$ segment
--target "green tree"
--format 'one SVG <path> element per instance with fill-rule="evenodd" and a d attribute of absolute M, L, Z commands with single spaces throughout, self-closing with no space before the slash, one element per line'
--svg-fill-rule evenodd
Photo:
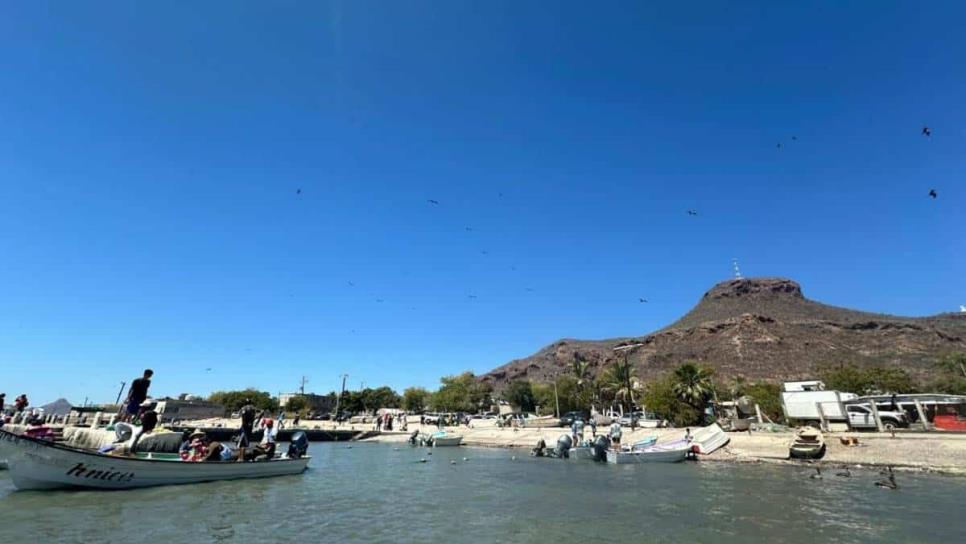
<path fill-rule="evenodd" d="M 387 386 L 383 386 L 373 389 L 368 388 L 362 391 L 365 405 L 367 410 L 374 412 L 382 408 L 398 408 L 402 399 L 394 390 Z"/>
<path fill-rule="evenodd" d="M 254 406 L 259 409 L 273 411 L 279 407 L 276 399 L 272 397 L 270 393 L 257 390 L 253 388 L 249 388 L 244 390 L 228 391 L 217 391 L 209 394 L 208 401 L 224 406 L 229 413 L 238 411 L 245 403 L 245 398 L 250 398 Z"/>
<path fill-rule="evenodd" d="M 472 372 L 465 372 L 460 375 L 441 377 L 441 387 L 431 396 L 430 403 L 436 411 L 461 412 L 474 413 L 482 408 L 486 409 L 492 404 L 491 399 L 492 388 L 489 384 L 478 381 Z"/>
<path fill-rule="evenodd" d="M 427 405 L 430 396 L 430 392 L 423 388 L 419 387 L 410 387 L 404 390 L 402 400 L 402 408 L 408 412 L 417 413 L 423 412 Z"/>
<path fill-rule="evenodd" d="M 776 384 L 765 382 L 756 382 L 745 387 L 745 395 L 758 405 L 763 414 L 769 418 L 772 422 L 779 423 L 784 422 L 784 413 L 781 403 L 781 387 Z"/>
<path fill-rule="evenodd" d="M 929 390 L 947 394 L 966 395 L 966 353 L 952 353 L 940 359 L 936 365 L 939 371 L 939 375 L 935 381 L 929 385 Z"/>
<path fill-rule="evenodd" d="M 634 390 L 634 385 L 637 380 L 634 372 L 633 365 L 626 359 L 617 361 L 605 371 L 601 385 L 603 391 L 607 393 L 609 397 L 621 402 L 628 409 L 632 409 Z"/>
<path fill-rule="evenodd" d="M 680 399 L 674 389 L 675 381 L 673 374 L 667 373 L 656 380 L 649 382 L 643 396 L 643 403 L 646 408 L 679 427 L 692 426 L 700 423 L 703 418 L 703 413 Z"/>
<path fill-rule="evenodd" d="M 826 365 L 820 368 L 819 377 L 825 384 L 827 389 L 855 393 L 861 395 L 898 393 L 914 393 L 921 390 L 919 383 L 904 369 L 893 366 L 869 366 L 865 367 L 854 364 L 840 364 L 838 365 Z"/>
<path fill-rule="evenodd" d="M 303 396 L 294 396 L 289 399 L 285 406 L 285 411 L 291 412 L 302 413 L 308 409 L 309 403 L 307 399 Z"/>
<path fill-rule="evenodd" d="M 673 371 L 673 390 L 680 400 L 693 407 L 698 411 L 703 412 L 707 402 L 714 394 L 712 378 L 713 370 L 707 367 L 700 366 L 691 362 L 686 362 Z"/>
<path fill-rule="evenodd" d="M 513 406 L 517 406 L 525 412 L 533 412 L 535 408 L 536 403 L 531 382 L 527 380 L 519 379 L 511 382 L 503 394 L 503 399 Z"/>

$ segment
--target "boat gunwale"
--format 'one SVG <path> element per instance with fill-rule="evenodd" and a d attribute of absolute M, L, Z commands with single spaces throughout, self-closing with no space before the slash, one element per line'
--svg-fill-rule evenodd
<path fill-rule="evenodd" d="M 208 461 L 198 462 L 179 460 L 151 459 L 135 457 L 109 456 L 96 451 L 79 448 L 23 435 L 19 435 L 0 428 L 0 442 L 7 441 L 12 442 L 23 440 L 48 448 L 91 456 L 101 459 L 106 459 L 144 463 L 169 465 L 179 462 L 186 466 L 198 466 L 202 467 L 222 464 L 226 465 L 239 463 L 235 461 Z M 247 461 L 243 463 L 255 463 L 260 464 L 268 462 L 272 463 L 285 462 L 298 462 L 312 458 L 308 455 L 296 458 L 281 457 L 264 461 Z M 13 441 L 5 437 L 12 437 Z"/>

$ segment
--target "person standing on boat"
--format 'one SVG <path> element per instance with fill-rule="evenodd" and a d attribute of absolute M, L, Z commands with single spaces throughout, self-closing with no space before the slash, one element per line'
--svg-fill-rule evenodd
<path fill-rule="evenodd" d="M 576 447 L 583 443 L 584 438 L 585 423 L 582 417 L 576 419 L 574 423 L 575 427 L 575 439 L 573 443 L 575 448 Z"/>
<path fill-rule="evenodd" d="M 142 377 L 132 381 L 125 403 L 125 412 L 122 416 L 123 421 L 129 422 L 139 413 L 142 404 L 147 398 L 153 372 L 151 369 L 146 369 Z"/>
<path fill-rule="evenodd" d="M 244 452 L 250 445 L 254 430 L 255 421 L 259 418 L 260 414 L 256 414 L 256 408 L 254 407 L 250 398 L 245 398 L 243 407 L 238 411 L 241 419 L 241 434 L 237 443 L 240 453 L 240 457 L 244 459 Z"/>
<path fill-rule="evenodd" d="M 619 421 L 615 419 L 611 425 L 609 434 L 611 442 L 615 449 L 620 449 L 620 446 L 622 434 L 622 429 Z"/>

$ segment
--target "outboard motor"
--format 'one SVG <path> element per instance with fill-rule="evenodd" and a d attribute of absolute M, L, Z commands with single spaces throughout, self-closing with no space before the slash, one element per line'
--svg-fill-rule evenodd
<path fill-rule="evenodd" d="M 119 422 L 115 424 L 115 442 L 125 442 L 131 439 L 134 433 L 134 427 L 130 424 L 123 422 Z"/>
<path fill-rule="evenodd" d="M 606 461 L 606 453 L 611 444 L 609 438 L 603 435 L 599 435 L 594 442 L 593 445 L 594 460 L 598 462 L 602 462 Z"/>
<path fill-rule="evenodd" d="M 558 438 L 554 452 L 556 457 L 561 458 L 569 458 L 569 451 L 573 445 L 572 440 L 569 434 L 563 434 Z"/>
<path fill-rule="evenodd" d="M 295 459 L 303 457 L 307 453 L 308 445 L 308 440 L 304 431 L 298 431 L 292 434 L 290 444 L 286 455 L 290 458 Z"/>

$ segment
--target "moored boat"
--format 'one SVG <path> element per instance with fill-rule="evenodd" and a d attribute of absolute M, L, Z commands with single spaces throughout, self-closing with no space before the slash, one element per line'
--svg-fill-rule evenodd
<path fill-rule="evenodd" d="M 695 447 L 696 453 L 707 455 L 724 446 L 730 442 L 730 438 L 717 423 L 712 423 L 711 425 L 695 430 L 692 437 L 692 441 Z"/>
<path fill-rule="evenodd" d="M 462 435 L 445 431 L 439 431 L 431 435 L 429 439 L 433 447 L 447 447 L 458 446 L 461 444 L 463 437 Z"/>
<path fill-rule="evenodd" d="M 627 464 L 661 462 L 670 463 L 684 461 L 693 450 L 693 444 L 688 440 L 679 440 L 662 444 L 656 444 L 645 448 L 619 451 L 611 449 L 607 451 L 607 462 L 611 464 Z"/>
<path fill-rule="evenodd" d="M 248 462 L 188 462 L 173 454 L 144 453 L 129 457 L 108 455 L 66 446 L 52 442 L 14 434 L 0 429 L 0 439 L 7 454 L 11 479 L 18 489 L 53 489 L 60 488 L 123 489 L 235 479 L 259 478 L 303 473 L 311 457 L 295 454 L 290 457 L 286 454 L 271 460 Z"/>
<path fill-rule="evenodd" d="M 789 449 L 789 457 L 793 459 L 819 459 L 823 457 L 826 451 L 826 446 L 822 433 L 818 430 L 811 427 L 803 427 L 798 430 L 792 443 Z"/>

